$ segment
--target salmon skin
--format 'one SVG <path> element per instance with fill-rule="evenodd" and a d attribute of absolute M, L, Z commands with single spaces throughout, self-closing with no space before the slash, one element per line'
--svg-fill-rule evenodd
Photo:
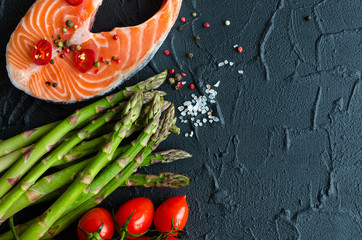
<path fill-rule="evenodd" d="M 65 0 L 38 0 L 32 5 L 11 36 L 6 52 L 7 68 L 10 80 L 19 89 L 37 98 L 57 102 L 74 102 L 105 94 L 134 74 L 148 63 L 166 38 L 176 20 L 183 0 L 164 0 L 160 10 L 146 22 L 136 26 L 116 28 L 109 32 L 91 33 L 90 31 L 96 13 L 103 0 L 84 0 L 79 6 L 72 6 Z M 51 55 L 52 61 L 44 65 L 35 64 L 33 51 L 43 38 L 51 44 Z M 77 53 L 81 52 L 85 49 L 92 49 L 96 58 L 89 71 L 81 72 L 76 64 Z M 64 43 L 72 46 L 64 48 Z M 66 24 L 67 20 L 70 20 L 72 24 Z M 63 43 L 63 48 L 59 43 Z"/>

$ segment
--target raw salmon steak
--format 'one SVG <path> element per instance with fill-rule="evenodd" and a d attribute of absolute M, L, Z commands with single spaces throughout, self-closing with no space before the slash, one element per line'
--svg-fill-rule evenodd
<path fill-rule="evenodd" d="M 16 28 L 11 37 L 6 50 L 7 68 L 10 79 L 17 88 L 37 98 L 58 102 L 73 102 L 89 98 L 106 93 L 130 77 L 147 64 L 164 41 L 176 20 L 183 0 L 164 0 L 160 10 L 146 22 L 136 26 L 116 28 L 109 32 L 91 33 L 90 31 L 98 8 L 102 4 L 102 0 L 83 0 L 78 6 L 70 5 L 76 0 L 38 0 L 32 6 Z"/>

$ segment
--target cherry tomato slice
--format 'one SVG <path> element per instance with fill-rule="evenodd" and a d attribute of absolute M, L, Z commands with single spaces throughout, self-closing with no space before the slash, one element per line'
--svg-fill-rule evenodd
<path fill-rule="evenodd" d="M 84 73 L 88 71 L 93 67 L 95 60 L 95 53 L 93 50 L 89 49 L 86 49 L 79 51 L 75 54 L 75 58 L 74 60 L 77 68 L 80 72 Z"/>
<path fill-rule="evenodd" d="M 136 235 L 145 233 L 148 230 L 152 223 L 154 215 L 154 206 L 151 200 L 147 198 L 143 197 L 138 197 L 140 198 L 135 198 L 128 201 L 121 205 L 116 214 L 115 213 L 115 218 L 119 226 L 123 226 L 128 218 L 132 215 L 132 216 L 127 226 L 128 233 Z M 128 239 L 133 239 L 136 237 L 128 236 Z M 121 234 L 120 229 L 116 230 Z"/>
<path fill-rule="evenodd" d="M 77 232 L 78 237 L 80 240 L 84 240 L 88 239 L 86 235 L 80 230 L 80 228 L 86 232 L 89 233 L 93 233 L 98 231 L 103 223 L 102 229 L 99 234 L 102 240 L 103 239 L 111 239 L 113 235 L 114 229 L 114 225 L 113 220 L 111 215 L 106 209 L 100 208 L 94 208 L 86 213 L 79 221 Z"/>
<path fill-rule="evenodd" d="M 70 5 L 75 6 L 76 6 L 80 5 L 83 1 L 84 0 L 66 0 Z"/>
<path fill-rule="evenodd" d="M 32 57 L 34 61 L 35 64 L 40 65 L 45 65 L 49 63 L 52 57 L 52 48 L 50 42 L 44 39 L 41 39 L 34 47 L 32 53 Z"/>
<path fill-rule="evenodd" d="M 186 224 L 188 217 L 189 210 L 186 199 L 186 195 L 182 196 L 174 197 L 168 199 L 164 202 L 156 209 L 154 217 L 154 224 L 156 229 L 162 233 L 169 233 L 172 231 L 172 220 L 174 224 L 173 229 L 182 230 Z M 174 236 L 178 234 L 176 232 L 172 234 Z"/>

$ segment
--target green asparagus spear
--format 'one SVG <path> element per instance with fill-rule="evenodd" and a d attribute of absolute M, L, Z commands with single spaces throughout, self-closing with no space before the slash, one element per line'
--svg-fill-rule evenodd
<path fill-rule="evenodd" d="M 123 111 L 124 118 L 115 125 L 115 130 L 111 137 L 104 146 L 102 150 L 91 164 L 87 166 L 80 176 L 72 183 L 65 193 L 52 204 L 45 213 L 38 217 L 36 222 L 31 225 L 21 236 L 21 240 L 32 240 L 41 238 L 57 219 L 61 217 L 64 212 L 68 207 L 87 187 L 98 173 L 111 159 L 118 146 L 125 137 L 128 130 L 132 124 L 138 117 L 142 107 L 142 92 L 135 93 L 128 102 L 127 106 Z"/>
<path fill-rule="evenodd" d="M 6 213 L 1 220 L 4 221 L 21 210 L 31 205 L 46 201 L 47 200 L 53 199 L 63 192 L 65 186 L 71 183 L 80 171 L 94 159 L 92 158 L 78 163 L 53 174 L 44 177 L 27 190 L 26 193 L 21 196 Z M 184 159 L 192 156 L 185 151 L 172 149 L 170 150 L 160 152 L 150 155 L 142 161 L 141 167 L 149 166 L 149 165 L 161 163 L 170 163 L 180 159 Z M 127 186 L 145 186 L 148 184 L 138 180 L 137 176 L 133 175 L 125 182 Z M 113 156 L 121 155 L 116 152 Z M 152 179 L 149 175 L 146 179 Z M 139 184 L 135 184 L 136 181 Z"/>
<path fill-rule="evenodd" d="M 113 192 L 119 187 L 122 186 L 133 173 L 142 163 L 145 158 L 160 144 L 160 142 L 166 139 L 169 133 L 169 131 L 173 123 L 174 109 L 173 104 L 166 113 L 162 123 L 161 129 L 157 131 L 151 138 L 146 148 L 143 148 L 140 154 L 129 164 L 110 182 L 104 187 L 94 196 L 90 198 L 79 206 L 78 208 L 74 208 L 70 211 L 62 218 L 54 224 L 54 226 L 47 232 L 52 236 L 60 232 L 61 228 L 67 226 L 73 222 L 83 214 L 90 209 L 94 207 L 100 203 L 108 196 Z"/>
<path fill-rule="evenodd" d="M 72 182 L 79 172 L 83 169 L 89 164 L 92 159 L 88 159 L 79 163 L 62 170 L 56 173 L 44 177 L 35 184 L 30 188 L 16 201 L 14 201 L 12 206 L 0 219 L 1 222 L 3 222 L 11 216 L 18 212 L 22 209 L 32 204 L 48 194 Z"/>
<path fill-rule="evenodd" d="M 160 187 L 179 188 L 188 186 L 192 181 L 187 177 L 182 175 L 170 173 L 161 173 L 157 175 L 141 174 L 135 174 L 131 175 L 129 179 L 123 183 L 120 187 L 148 187 L 146 188 L 153 187 Z M 57 221 L 57 225 L 50 228 L 46 235 L 41 239 L 48 239 L 53 237 L 58 234 L 62 231 L 72 223 L 66 215 Z M 36 220 L 34 219 L 22 224 L 15 226 L 16 232 L 19 234 L 21 234 Z M 10 231 L 0 235 L 0 240 L 13 240 L 13 236 Z"/>
<path fill-rule="evenodd" d="M 149 139 L 156 131 L 158 127 L 162 108 L 162 101 L 160 96 L 156 94 L 148 114 L 146 121 L 148 121 L 148 125 L 143 129 L 143 131 L 135 141 L 133 142 L 131 147 L 115 161 L 114 161 L 104 170 L 100 174 L 94 181 L 90 184 L 88 193 L 82 193 L 77 199 L 73 205 L 74 206 L 78 205 L 85 201 L 89 198 L 89 194 L 97 194 L 101 188 L 114 178 L 129 162 L 133 160 L 142 149 L 147 146 L 147 143 Z"/>
<path fill-rule="evenodd" d="M 57 125 L 61 122 L 57 121 L 31 130 L 26 131 L 13 137 L 3 141 L 0 144 L 0 157 L 5 155 L 16 150 L 30 145 L 34 143 L 40 138 L 44 136 L 46 134 Z"/>
<path fill-rule="evenodd" d="M 121 171 L 106 185 L 100 189 L 96 195 L 92 195 L 96 192 L 91 192 L 91 191 L 87 194 L 88 196 L 82 199 L 79 199 L 67 209 L 67 214 L 76 212 L 81 215 L 86 211 L 98 204 L 127 180 L 129 176 L 131 176 L 137 167 L 141 165 L 143 160 L 158 146 L 160 142 L 167 138 L 169 134 L 169 130 L 173 123 L 174 111 L 174 107 L 173 105 L 166 111 L 165 115 L 161 121 L 161 126 L 152 136 L 146 147 L 142 149 L 141 153 L 132 161 Z"/>
<path fill-rule="evenodd" d="M 4 214 L 11 208 L 13 202 L 17 200 L 24 192 L 36 182 L 38 178 L 56 162 L 61 160 L 65 154 L 71 150 L 75 146 L 90 135 L 93 132 L 108 122 L 111 121 L 115 114 L 120 110 L 120 106 L 118 106 L 108 111 L 97 119 L 92 121 L 92 122 L 70 138 L 66 140 L 59 146 L 55 149 L 45 158 L 32 168 L 30 172 L 7 193 L 2 199 L 0 203 L 0 219 L 2 219 Z"/>
<path fill-rule="evenodd" d="M 11 167 L 19 158 L 23 157 L 26 152 L 32 148 L 35 144 L 31 144 L 31 145 L 18 149 L 1 157 L 0 158 L 0 173 Z M 67 139 L 76 133 L 74 131 L 70 131 L 72 132 L 67 133 L 64 137 L 59 140 L 56 145 L 58 145 L 66 139 Z"/>
<path fill-rule="evenodd" d="M 0 158 L 0 173 L 9 168 L 13 164 L 21 157 L 31 148 L 35 145 L 29 145 L 29 146 L 21 148 L 10 153 L 1 157 Z"/>
<path fill-rule="evenodd" d="M 77 111 L 72 115 L 59 123 L 55 127 L 52 125 L 44 132 L 49 132 L 43 138 L 39 140 L 35 146 L 31 149 L 8 170 L 0 179 L 0 197 L 2 197 L 11 187 L 15 185 L 20 178 L 47 152 L 68 132 L 75 128 L 94 115 L 108 108 L 115 106 L 116 104 L 133 95 L 134 91 L 139 90 L 148 90 L 155 89 L 163 83 L 167 75 L 167 71 L 163 72 L 133 86 L 125 88 L 126 89 L 104 98 Z M 12 138 L 11 140 L 2 142 L 3 152 L 5 153 L 10 150 L 5 146 L 11 145 L 15 138 Z M 24 138 L 21 139 L 23 142 Z"/>

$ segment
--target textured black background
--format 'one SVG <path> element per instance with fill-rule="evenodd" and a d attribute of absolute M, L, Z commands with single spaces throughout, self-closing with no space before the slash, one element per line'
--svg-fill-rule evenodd
<path fill-rule="evenodd" d="M 186 82 L 195 83 L 198 88 L 192 91 L 186 88 L 174 92 L 168 83 L 161 87 L 169 93 L 167 99 L 175 102 L 177 106 L 190 99 L 191 93 L 204 94 L 205 84 L 213 84 L 220 81 L 215 109 L 222 122 L 195 128 L 188 124 L 179 124 L 183 133 L 179 136 L 172 136 L 160 147 L 164 149 L 175 147 L 184 149 L 193 154 L 193 158 L 164 166 L 155 166 L 143 170 L 150 173 L 169 171 L 184 174 L 193 178 L 192 185 L 181 190 L 132 188 L 120 189 L 101 205 L 109 209 L 115 208 L 128 199 L 139 196 L 146 196 L 152 199 L 157 207 L 163 200 L 172 196 L 186 194 L 190 208 L 186 239 L 362 239 L 361 161 L 362 157 L 362 92 L 361 80 L 362 52 L 362 4 L 360 0 L 241 0 L 184 0 L 180 15 L 187 18 L 181 33 L 176 28 L 183 23 L 178 20 L 166 41 L 152 61 L 133 78 L 121 86 L 132 84 L 167 68 L 175 68 L 176 72 L 187 72 Z M 33 98 L 14 88 L 8 79 L 5 64 L 5 47 L 13 30 L 34 0 L 1 0 L 0 9 L 1 36 L 0 45 L 0 138 L 6 138 L 20 132 L 64 117 L 85 103 L 69 105 L 47 103 Z M 139 24 L 158 10 L 161 0 L 105 0 L 97 15 L 93 31 L 109 30 L 116 26 Z M 40 213 L 41 205 L 16 216 L 17 223 Z M 75 239 L 75 226 L 64 233 L 58 239 Z M 226 60 L 235 62 L 234 66 L 218 67 L 218 63 Z M 242 44 L 244 51 L 241 55 L 233 49 L 234 44 Z M 192 130 L 196 131 L 196 136 L 186 139 L 183 134 Z M 198 43 L 192 39 L 197 33 L 202 38 Z M 196 56 L 191 60 L 185 56 L 190 51 Z M 208 29 L 203 28 L 202 24 L 207 21 L 212 26 Z M 170 49 L 170 56 L 163 56 L 164 49 Z M 225 20 L 231 20 L 231 26 L 222 25 Z M 198 17 L 192 19 L 191 12 L 198 12 Z M 304 20 L 307 15 L 313 16 L 311 21 Z M 237 70 L 244 70 L 244 75 L 239 74 Z"/>

